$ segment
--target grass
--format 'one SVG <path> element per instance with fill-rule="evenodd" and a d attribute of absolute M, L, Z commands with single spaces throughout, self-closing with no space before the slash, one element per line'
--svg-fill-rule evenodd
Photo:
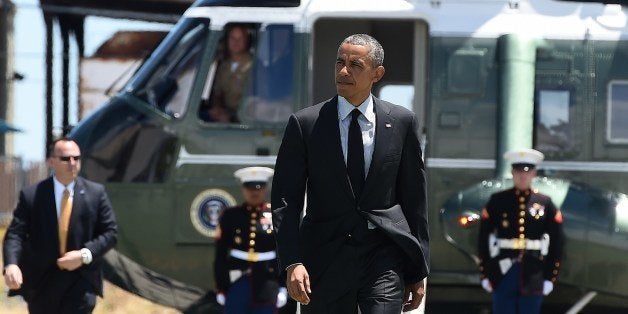
<path fill-rule="evenodd" d="M 176 314 L 181 312 L 174 309 L 156 304 L 135 295 L 117 287 L 109 282 L 105 282 L 104 289 L 104 299 L 99 298 L 93 314 L 124 314 L 128 313 L 155 314 Z M 9 298 L 7 295 L 8 289 L 5 284 L 3 277 L 0 281 L 0 313 L 7 314 L 26 314 L 28 313 L 26 304 L 20 296 Z M 3 239 L 6 229 L 5 227 L 0 227 L 0 239 Z M 2 244 L 0 241 L 0 258 L 2 253 Z"/>

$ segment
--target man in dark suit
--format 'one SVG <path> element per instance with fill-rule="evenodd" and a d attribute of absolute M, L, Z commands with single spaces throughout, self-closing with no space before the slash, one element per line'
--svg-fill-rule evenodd
<path fill-rule="evenodd" d="M 417 130 L 417 119 L 413 113 L 403 108 L 375 98 L 371 93 L 372 85 L 384 76 L 383 48 L 373 37 L 363 34 L 349 36 L 340 44 L 335 65 L 335 80 L 338 95 L 329 100 L 300 111 L 290 117 L 277 158 L 272 191 L 273 221 L 277 238 L 280 267 L 286 271 L 287 286 L 290 296 L 302 304 L 301 313 L 356 313 L 359 306 L 361 313 L 398 313 L 418 308 L 424 293 L 424 282 L 429 270 L 429 257 L 425 173 Z M 306 194 L 305 216 L 301 219 Z"/>
<path fill-rule="evenodd" d="M 80 150 L 76 142 L 68 138 L 62 138 L 54 142 L 49 152 L 48 164 L 55 171 L 51 177 L 21 191 L 17 207 L 13 215 L 13 219 L 5 235 L 3 246 L 4 267 L 3 272 L 5 281 L 10 290 L 9 295 L 22 295 L 27 303 L 29 313 L 91 313 L 96 304 L 96 295 L 103 295 L 102 256 L 116 244 L 117 224 L 106 191 L 102 185 L 89 181 L 77 176 L 80 169 Z"/>

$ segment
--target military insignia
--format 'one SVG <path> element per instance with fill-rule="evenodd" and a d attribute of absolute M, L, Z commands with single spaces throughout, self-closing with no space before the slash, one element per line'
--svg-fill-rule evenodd
<path fill-rule="evenodd" d="M 536 216 L 537 214 L 537 209 L 533 207 L 530 207 L 528 210 L 531 216 Z"/>
<path fill-rule="evenodd" d="M 218 189 L 208 189 L 198 194 L 194 199 L 190 208 L 190 218 L 193 226 L 199 233 L 207 237 L 215 238 L 217 234 L 218 220 L 223 210 L 228 207 L 234 206 L 236 202 L 235 198 L 225 191 Z"/>
<path fill-rule="evenodd" d="M 485 220 L 489 218 L 490 217 L 486 209 L 487 208 L 483 208 L 481 212 L 481 216 L 482 220 Z"/>
<path fill-rule="evenodd" d="M 263 214 L 262 212 L 262 216 L 260 219 L 260 223 L 262 226 L 263 230 L 272 230 L 272 213 L 268 212 L 264 212 Z"/>
<path fill-rule="evenodd" d="M 503 220 L 502 223 L 503 228 L 508 228 L 509 224 L 508 220 Z"/>
<path fill-rule="evenodd" d="M 555 214 L 554 219 L 556 223 L 562 224 L 563 220 L 562 214 L 560 210 L 561 209 L 558 209 Z"/>
<path fill-rule="evenodd" d="M 535 219 L 539 219 L 540 217 L 544 216 L 544 212 L 545 206 L 541 205 L 537 203 L 534 203 L 528 210 L 531 216 L 535 217 Z"/>

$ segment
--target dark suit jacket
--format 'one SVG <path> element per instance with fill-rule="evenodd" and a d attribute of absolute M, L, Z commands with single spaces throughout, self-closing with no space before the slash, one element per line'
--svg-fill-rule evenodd
<path fill-rule="evenodd" d="M 17 264 L 23 273 L 23 285 L 18 291 L 11 290 L 9 294 L 34 295 L 53 269 L 57 268 L 56 261 L 60 256 L 58 238 L 58 222 L 55 203 L 53 178 L 51 177 L 21 191 L 17 207 L 14 213 L 13 219 L 5 235 L 3 246 L 3 253 L 4 265 Z M 92 284 L 96 292 L 102 296 L 102 269 L 103 255 L 114 246 L 117 240 L 117 227 L 113 211 L 104 187 L 100 184 L 78 177 L 74 189 L 73 206 L 71 215 L 67 246 L 68 251 L 80 249 L 85 247 L 91 251 L 93 259 L 90 264 L 82 266 L 76 270 L 87 280 Z"/>
<path fill-rule="evenodd" d="M 417 121 L 413 113 L 403 108 L 375 98 L 376 128 L 373 157 L 360 200 L 355 199 L 352 192 L 341 147 L 337 103 L 337 96 L 327 101 L 302 110 L 290 117 L 277 158 L 272 189 L 273 222 L 277 237 L 279 258 L 281 270 L 294 263 L 303 263 L 308 271 L 313 287 L 313 292 L 330 296 L 341 292 L 347 288 L 348 280 L 344 274 L 353 266 L 346 263 L 352 253 L 343 248 L 359 223 L 364 224 L 367 219 L 381 229 L 406 253 L 407 261 L 405 267 L 404 278 L 406 283 L 418 282 L 427 276 L 429 269 L 429 257 L 425 173 L 417 131 Z M 300 225 L 306 189 L 307 193 L 306 215 Z"/>

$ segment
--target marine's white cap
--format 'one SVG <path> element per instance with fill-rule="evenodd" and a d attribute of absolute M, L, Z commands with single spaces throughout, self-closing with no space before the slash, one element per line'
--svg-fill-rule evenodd
<path fill-rule="evenodd" d="M 515 149 L 504 153 L 504 158 L 510 162 L 513 168 L 517 168 L 526 171 L 528 171 L 534 168 L 540 163 L 544 160 L 544 154 L 539 151 L 533 149 L 525 148 L 522 149 Z"/>
<path fill-rule="evenodd" d="M 270 168 L 266 167 L 246 167 L 238 170 L 234 172 L 234 176 L 239 179 L 243 186 L 253 188 L 260 189 L 266 186 L 269 179 L 274 175 L 274 170 Z"/>

